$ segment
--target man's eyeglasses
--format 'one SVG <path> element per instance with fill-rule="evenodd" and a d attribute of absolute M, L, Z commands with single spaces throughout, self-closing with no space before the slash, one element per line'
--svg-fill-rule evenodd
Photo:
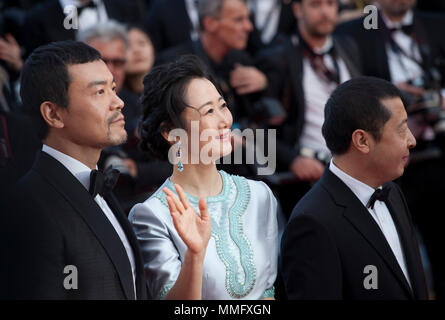
<path fill-rule="evenodd" d="M 125 59 L 117 59 L 119 58 L 113 59 L 108 59 L 102 58 L 102 59 L 107 65 L 110 64 L 114 66 L 115 67 L 123 67 L 125 65 L 126 61 Z"/>

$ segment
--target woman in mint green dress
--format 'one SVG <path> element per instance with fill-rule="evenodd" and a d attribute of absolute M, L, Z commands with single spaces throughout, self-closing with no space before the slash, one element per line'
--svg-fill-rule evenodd
<path fill-rule="evenodd" d="M 148 286 L 154 299 L 274 299 L 274 284 L 277 273 L 278 240 L 277 221 L 277 201 L 266 184 L 216 170 L 215 160 L 232 152 L 231 134 L 232 116 L 222 96 L 198 59 L 192 56 L 186 56 L 175 62 L 154 68 L 144 81 L 144 92 L 141 99 L 143 107 L 143 117 L 141 125 L 141 147 L 151 154 L 165 160 L 169 157 L 174 164 L 172 176 L 145 202 L 133 206 L 129 216 L 142 250 Z"/>

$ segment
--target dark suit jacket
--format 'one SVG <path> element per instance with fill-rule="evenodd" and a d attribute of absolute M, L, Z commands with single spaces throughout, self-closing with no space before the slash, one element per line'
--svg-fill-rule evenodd
<path fill-rule="evenodd" d="M 63 23 L 65 15 L 61 6 L 59 0 L 48 0 L 41 4 L 36 5 L 33 9 L 29 11 L 25 18 L 23 30 L 24 44 L 27 56 L 36 48 L 40 46 L 54 41 L 75 40 L 76 30 L 72 29 L 65 29 Z M 111 0 L 106 0 L 104 3 L 109 19 L 113 19 L 123 23 L 132 23 L 136 24 L 141 23 L 143 11 L 141 11 L 137 1 Z"/>
<path fill-rule="evenodd" d="M 192 29 L 192 24 L 188 15 L 184 0 L 155 0 L 151 6 L 149 11 L 145 19 L 144 26 L 146 31 L 150 36 L 152 42 L 157 52 L 160 52 L 166 49 L 191 40 L 190 34 Z"/>
<path fill-rule="evenodd" d="M 298 34 L 287 38 L 287 41 L 281 45 L 266 49 L 259 53 L 257 59 L 257 65 L 270 78 L 269 87 L 267 95 L 271 96 L 280 100 L 287 112 L 287 118 L 284 124 L 277 128 L 277 160 L 286 170 L 297 155 L 299 151 L 295 147 L 302 133 L 305 116 L 305 96 L 303 88 L 303 55 Z M 356 44 L 351 38 L 344 36 L 334 36 L 333 39 L 337 56 L 344 61 L 352 77 L 357 76 L 361 74 L 361 63 Z"/>
<path fill-rule="evenodd" d="M 386 49 L 384 31 L 384 22 L 379 14 L 378 24 L 380 28 L 367 30 L 363 26 L 364 18 L 359 18 L 339 25 L 336 30 L 336 34 L 345 34 L 351 36 L 357 42 L 359 49 L 359 54 L 362 60 L 363 66 L 363 74 L 369 76 L 373 76 L 385 79 L 391 81 L 387 54 Z M 445 17 L 441 15 L 418 12 L 414 11 L 414 29 L 416 33 L 421 40 L 422 46 L 427 47 L 428 54 L 421 49 L 422 59 L 429 65 L 436 65 L 442 76 L 442 86 L 445 85 L 445 40 L 442 34 L 438 30 L 445 30 Z"/>
<path fill-rule="evenodd" d="M 375 299 L 427 299 L 427 293 L 418 245 L 407 206 L 403 196 L 396 184 L 392 183 L 388 207 L 397 229 L 404 254 L 412 288 L 411 290 L 392 251 L 380 229 L 368 211 L 360 201 L 344 183 L 327 168 L 321 179 L 300 201 L 295 208 L 283 235 L 281 246 L 280 268 L 286 293 L 289 299 L 358 299 L 362 300 Z M 363 283 L 366 276 L 364 269 L 368 264 L 377 267 L 378 288 L 366 290 Z"/>
<path fill-rule="evenodd" d="M 85 188 L 62 164 L 44 152 L 39 152 L 33 168 L 18 183 L 11 195 L 6 209 L 1 218 L 1 229 L 2 262 L 0 278 L 2 283 L 0 295 L 8 299 L 135 299 L 131 266 L 125 249 L 117 233 L 103 212 Z M 147 299 L 147 293 L 142 261 L 139 247 L 136 238 L 128 221 L 122 212 L 114 196 L 110 195 L 106 200 L 126 234 L 134 254 L 136 270 L 136 290 L 138 299 Z M 78 289 L 66 290 L 63 284 L 68 274 L 64 274 L 64 268 L 69 265 L 76 266 L 78 274 Z"/>

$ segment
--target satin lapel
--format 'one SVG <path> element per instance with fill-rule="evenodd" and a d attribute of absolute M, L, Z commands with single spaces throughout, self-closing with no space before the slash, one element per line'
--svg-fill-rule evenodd
<path fill-rule="evenodd" d="M 137 299 L 145 300 L 147 297 L 146 284 L 143 266 L 142 258 L 138 242 L 130 223 L 121 208 L 119 204 L 117 199 L 112 195 L 106 196 L 106 200 L 110 208 L 118 220 L 128 240 L 133 251 L 135 261 L 136 273 L 136 287 Z"/>
<path fill-rule="evenodd" d="M 112 225 L 107 218 L 102 210 L 83 186 L 61 163 L 44 152 L 40 152 L 37 157 L 34 169 L 42 175 L 71 205 L 79 214 L 90 228 L 104 248 L 113 264 L 118 274 L 127 299 L 134 299 L 134 295 L 133 282 L 131 268 L 126 251 L 117 233 Z"/>
<path fill-rule="evenodd" d="M 391 192 L 387 203 L 386 204 L 390 212 L 397 229 L 405 258 L 406 263 L 411 284 L 415 297 L 419 299 L 427 299 L 427 292 L 423 268 L 421 264 L 421 260 L 418 246 L 414 231 L 408 220 L 407 208 L 403 204 L 400 199 L 397 198 L 397 192 L 396 187 L 392 186 Z"/>
<path fill-rule="evenodd" d="M 337 203 L 345 207 L 343 214 L 344 216 L 368 242 L 381 257 L 385 262 L 395 277 L 400 283 L 403 288 L 412 296 L 412 292 L 398 263 L 391 249 L 379 227 L 370 214 L 360 201 L 346 185 L 327 168 L 322 178 L 322 182 L 333 196 Z"/>

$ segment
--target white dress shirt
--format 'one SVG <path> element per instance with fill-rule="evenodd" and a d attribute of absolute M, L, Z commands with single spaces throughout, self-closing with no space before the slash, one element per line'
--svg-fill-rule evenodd
<path fill-rule="evenodd" d="M 281 8 L 281 1 L 271 0 L 252 0 L 248 2 L 250 10 L 254 12 L 255 18 L 255 25 L 258 30 L 261 31 L 261 38 L 262 42 L 266 44 L 270 43 L 276 34 L 277 33 L 280 20 Z"/>
<path fill-rule="evenodd" d="M 200 26 L 198 10 L 196 0 L 185 0 L 185 4 L 186 8 L 191 24 L 192 24 L 191 37 L 192 40 L 197 40 L 199 36 L 199 24 Z"/>
<path fill-rule="evenodd" d="M 394 51 L 389 43 L 386 44 L 386 51 L 388 59 L 388 63 L 390 74 L 391 82 L 396 84 L 412 80 L 419 79 L 423 74 L 422 67 L 412 59 L 413 58 L 419 62 L 423 60 L 417 43 L 409 36 L 399 29 L 392 34 L 394 42 L 407 54 L 412 58 L 410 58 L 403 54 Z M 425 127 L 425 125 L 417 124 L 414 117 L 409 117 L 409 123 L 410 129 L 413 131 L 416 138 L 421 138 L 425 140 L 434 140 L 434 132 L 431 127 Z M 388 28 L 398 28 L 402 26 L 414 24 L 413 23 L 414 16 L 412 11 L 408 11 L 400 23 L 395 23 L 391 21 L 382 13 L 382 18 Z M 443 89 L 441 93 L 443 97 L 445 92 Z"/>
<path fill-rule="evenodd" d="M 42 151 L 48 154 L 60 162 L 77 180 L 88 190 L 90 183 L 90 177 L 91 169 L 79 161 L 53 148 L 43 144 Z M 136 277 L 135 261 L 132 248 L 120 224 L 103 197 L 98 194 L 94 199 L 94 200 L 99 206 L 116 231 L 124 246 L 132 269 L 133 281 L 135 296 L 136 297 L 135 281 Z"/>
<path fill-rule="evenodd" d="M 108 17 L 105 6 L 102 0 L 91 0 L 96 4 L 97 8 L 84 8 L 78 17 L 78 30 L 80 31 L 85 30 L 96 25 L 96 24 L 106 22 L 108 19 Z M 70 5 L 78 8 L 84 5 L 78 0 L 58 0 L 63 10 L 66 7 Z M 67 15 L 71 12 L 67 12 L 66 15 Z"/>
<path fill-rule="evenodd" d="M 330 154 L 329 150 L 322 135 L 321 129 L 324 121 L 324 110 L 326 102 L 331 94 L 338 85 L 332 82 L 328 82 L 320 77 L 313 69 L 308 59 L 304 56 L 303 61 L 303 83 L 305 110 L 305 119 L 302 134 L 298 143 L 301 147 L 305 147 L 317 151 L 321 151 L 325 153 Z M 339 69 L 340 83 L 349 80 L 351 76 L 345 64 L 341 58 L 337 57 L 337 62 Z M 329 51 L 333 44 L 333 39 L 329 37 L 324 46 L 318 50 L 313 51 L 320 54 Z M 330 54 L 323 55 L 325 66 L 331 70 L 335 70 L 333 59 Z"/>
<path fill-rule="evenodd" d="M 374 205 L 374 209 L 367 208 L 368 211 L 378 225 L 391 249 L 409 285 L 411 286 L 410 280 L 405 260 L 405 258 L 400 241 L 397 230 L 391 215 L 385 203 L 385 202 L 377 200 Z M 331 159 L 329 170 L 344 182 L 366 208 L 369 200 L 375 191 L 373 188 L 362 182 L 352 177 L 337 167 Z"/>
<path fill-rule="evenodd" d="M 423 73 L 422 69 L 416 62 L 402 54 L 394 51 L 390 44 L 386 44 L 386 50 L 388 58 L 388 63 L 390 71 L 391 81 L 395 83 L 405 82 L 411 80 L 421 77 Z M 392 34 L 394 42 L 406 53 L 411 56 L 416 60 L 420 62 L 422 58 L 417 44 L 411 37 L 399 29 Z M 409 11 L 400 23 L 395 23 L 391 21 L 382 13 L 382 18 L 388 28 L 397 28 L 406 25 L 411 25 L 413 22 L 413 12 Z"/>

